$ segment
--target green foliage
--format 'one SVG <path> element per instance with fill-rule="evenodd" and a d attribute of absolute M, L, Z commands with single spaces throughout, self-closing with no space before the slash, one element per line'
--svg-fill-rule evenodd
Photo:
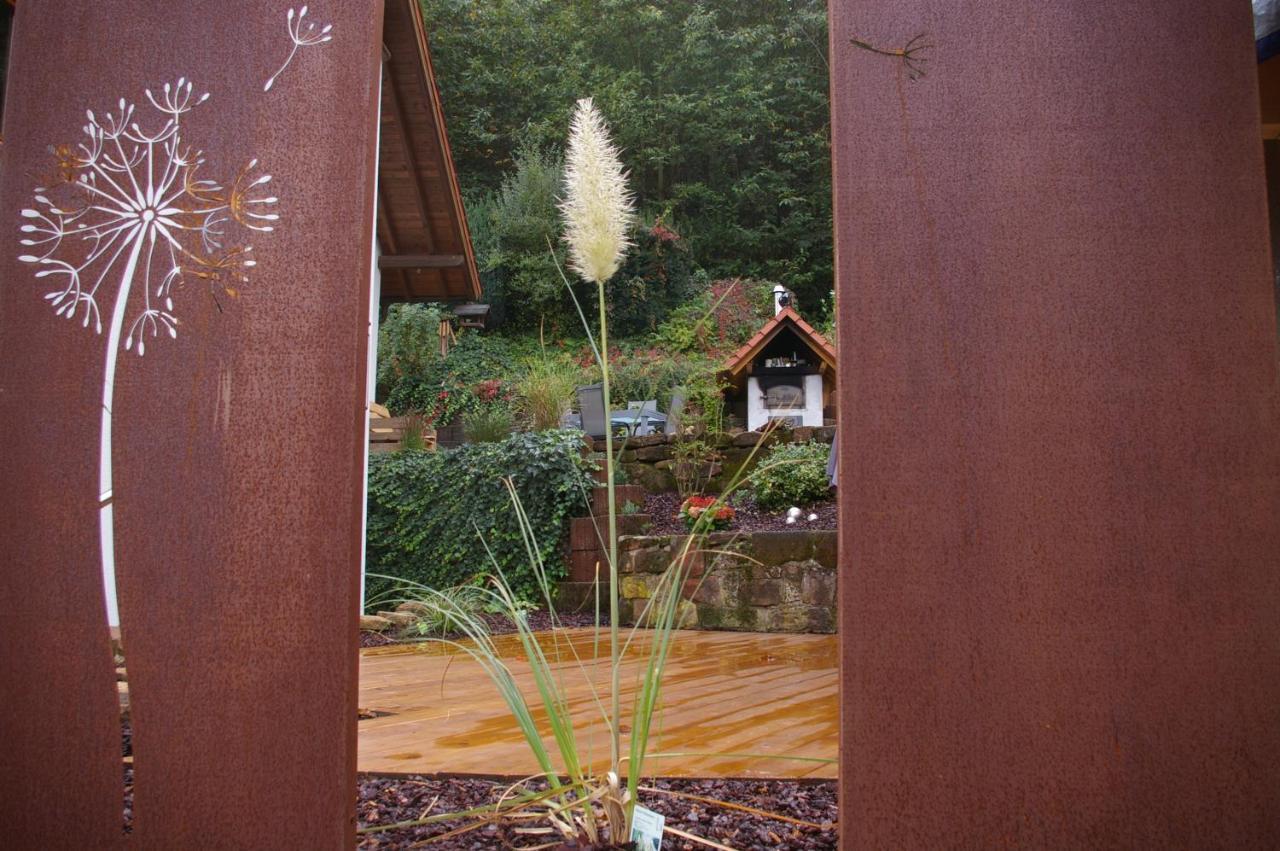
<path fill-rule="evenodd" d="M 494 443 L 504 441 L 512 432 L 515 425 L 514 414 L 508 406 L 502 403 L 483 403 L 463 416 L 463 430 L 467 440 L 473 443 Z"/>
<path fill-rule="evenodd" d="M 379 395 L 393 414 L 416 410 L 425 416 L 426 424 L 438 427 L 450 424 L 466 413 L 475 410 L 485 401 L 510 395 L 507 379 L 518 372 L 515 344 L 505 338 L 464 331 L 444 359 L 439 357 L 438 329 L 427 349 L 412 357 L 413 369 L 393 365 L 397 350 L 387 352 L 379 350 L 379 374 L 388 373 L 388 383 L 379 382 Z M 417 305 L 392 305 L 388 321 L 399 312 Z"/>
<path fill-rule="evenodd" d="M 440 589 L 438 593 L 449 601 L 448 605 L 424 607 L 415 626 L 416 631 L 423 636 L 440 636 L 464 631 L 467 616 L 474 617 L 484 612 L 489 602 L 482 588 L 472 585 L 461 585 L 450 588 Z"/>
<path fill-rule="evenodd" d="M 797 444 L 781 444 L 771 448 L 763 458 L 759 467 L 751 476 L 756 503 L 763 509 L 774 510 L 803 505 L 826 498 L 829 494 L 829 482 L 826 475 L 826 468 L 830 447 L 826 444 L 810 441 Z"/>
<path fill-rule="evenodd" d="M 833 289 L 827 298 L 822 320 L 817 324 L 816 329 L 830 342 L 834 345 L 838 345 L 837 334 L 837 318 L 835 310 L 835 293 Z"/>
<path fill-rule="evenodd" d="M 412 413 L 405 416 L 403 437 L 400 447 L 401 451 L 425 450 L 427 448 L 425 440 L 426 419 L 422 414 Z"/>
<path fill-rule="evenodd" d="M 621 407 L 628 401 L 657 400 L 660 410 L 668 410 L 673 389 L 685 385 L 695 376 L 705 373 L 714 366 L 709 360 L 694 354 L 683 357 L 671 357 L 669 352 L 649 346 L 613 348 L 610 353 L 610 373 L 614 406 Z M 597 371 L 591 380 L 600 380 Z"/>
<path fill-rule="evenodd" d="M 490 326 L 530 329 L 547 327 L 556 333 L 579 324 L 576 309 L 556 266 L 557 258 L 563 267 L 564 253 L 558 234 L 560 215 L 557 206 L 563 172 L 562 160 L 549 150 L 525 144 L 516 151 L 514 166 L 497 190 L 472 198 L 468 214 L 477 220 L 480 238 L 474 242 L 484 275 L 485 297 L 491 306 Z M 673 308 L 695 297 L 707 287 L 704 277 L 697 268 L 687 245 L 676 232 L 660 223 L 633 229 L 633 246 L 620 270 L 608 283 L 606 295 L 611 330 L 615 335 L 628 336 L 655 330 Z M 579 301 L 586 304 L 593 294 L 583 283 L 571 278 Z"/>
<path fill-rule="evenodd" d="M 702 0 L 610 0 L 605 4 L 583 0 L 495 0 L 422 0 L 461 184 L 495 190 L 516 166 L 522 146 L 550 149 L 561 141 L 575 99 L 589 93 L 607 115 L 632 174 L 631 182 L 647 218 L 659 215 L 685 238 L 694 258 L 715 277 L 745 274 L 780 281 L 795 291 L 804 314 L 817 320 L 832 280 L 832 247 L 826 3 L 821 0 L 758 0 L 748 3 L 707 3 Z"/>
<path fill-rule="evenodd" d="M 489 218 L 486 224 L 487 251 L 479 256 L 484 267 L 490 274 L 486 298 L 497 308 L 493 319 L 496 325 L 510 323 L 526 328 L 537 327 L 545 317 L 559 318 L 572 316 L 569 298 L 551 253 L 553 247 L 564 264 L 559 235 L 558 195 L 561 189 L 563 166 L 561 159 L 547 149 L 525 144 L 517 153 L 514 170 L 505 176 L 498 190 L 484 206 Z"/>
<path fill-rule="evenodd" d="M 715 471 L 715 466 L 722 458 L 722 454 L 704 439 L 684 437 L 677 441 L 672 448 L 672 471 L 676 482 L 678 495 L 686 498 L 701 493 L 707 486 Z"/>
<path fill-rule="evenodd" d="M 684 384 L 685 402 L 679 418 L 680 434 L 701 438 L 714 437 L 724 432 L 724 392 L 727 386 L 713 368 L 690 375 Z"/>
<path fill-rule="evenodd" d="M 772 314 L 774 282 L 768 281 L 736 278 L 714 281 L 705 292 L 674 311 L 653 337 L 657 345 L 675 352 L 702 352 L 721 358 L 731 353 L 750 338 Z"/>
<path fill-rule="evenodd" d="M 545 356 L 533 361 L 517 385 L 517 393 L 522 414 L 530 427 L 536 431 L 558 428 L 563 415 L 571 409 L 582 371 L 564 361 Z"/>
<path fill-rule="evenodd" d="M 421 583 L 431 588 L 441 589 L 469 583 L 478 575 L 494 571 L 480 536 L 486 541 L 501 569 L 521 597 L 533 598 L 538 587 L 503 478 L 510 475 L 529 516 L 540 553 L 555 580 L 564 576 L 565 566 L 559 554 L 568 519 L 585 508 L 583 493 L 592 487 L 587 466 L 580 454 L 581 436 L 576 430 L 516 434 L 499 443 L 468 444 L 453 450 L 385 454 L 370 457 L 367 546 L 369 572 Z M 370 577 L 367 594 L 371 599 L 394 590 L 395 581 Z"/>
<path fill-rule="evenodd" d="M 633 233 L 634 245 L 622 266 L 605 287 L 610 333 L 624 337 L 655 331 L 673 310 L 704 293 L 707 285 L 704 274 L 697 269 L 687 245 L 678 234 L 658 222 L 651 227 L 638 227 Z"/>
<path fill-rule="evenodd" d="M 377 377 L 378 398 L 386 399 L 408 378 L 425 374 L 439 361 L 439 325 L 443 312 L 440 306 L 431 304 L 392 304 L 379 326 Z"/>

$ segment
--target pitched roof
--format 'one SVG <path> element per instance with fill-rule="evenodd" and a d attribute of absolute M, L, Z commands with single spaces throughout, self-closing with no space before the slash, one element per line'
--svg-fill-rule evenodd
<path fill-rule="evenodd" d="M 836 356 L 835 349 L 827 339 L 803 319 L 790 306 L 778 313 L 763 326 L 759 331 L 728 358 L 723 368 L 731 377 L 736 376 L 749 366 L 769 342 L 786 328 L 790 328 L 816 352 L 827 366 L 834 370 L 836 366 Z"/>
<path fill-rule="evenodd" d="M 387 0 L 383 34 L 384 53 L 379 151 L 377 228 L 382 276 L 382 302 L 426 300 L 468 300 L 480 298 L 480 282 L 460 191 L 446 133 L 444 118 L 430 57 L 425 26 L 418 0 Z"/>

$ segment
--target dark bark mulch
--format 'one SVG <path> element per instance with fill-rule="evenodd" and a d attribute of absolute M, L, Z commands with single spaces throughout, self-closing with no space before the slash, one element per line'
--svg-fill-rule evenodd
<path fill-rule="evenodd" d="M 666 816 L 668 826 L 744 851 L 791 848 L 795 851 L 825 851 L 837 848 L 836 819 L 835 781 L 734 780 L 665 779 L 645 784 L 660 789 L 734 803 L 816 824 L 821 827 L 805 827 L 699 801 L 651 792 L 640 792 L 640 803 Z M 507 785 L 479 779 L 440 779 L 418 775 L 396 778 L 360 775 L 357 809 L 358 825 L 363 828 L 416 820 L 428 815 L 456 812 L 495 802 Z M 430 837 L 440 835 L 468 823 L 459 821 L 361 835 L 357 848 L 398 851 Z M 502 848 L 505 841 L 517 846 L 537 843 L 492 825 L 423 847 L 448 851 Z M 694 851 L 704 847 L 668 834 L 663 841 L 664 851 Z"/>
<path fill-rule="evenodd" d="M 645 782 L 645 786 L 744 806 L 818 825 L 807 827 L 686 798 L 641 791 L 640 803 L 664 815 L 668 826 L 744 851 L 791 849 L 798 851 L 833 851 L 837 848 L 836 817 L 836 786 L 834 781 L 691 779 L 660 779 Z M 359 775 L 356 812 L 360 829 L 417 820 L 429 815 L 453 813 L 494 803 L 509 785 L 479 778 L 436 778 L 420 775 L 397 777 Z M 357 848 L 398 851 L 470 823 L 466 819 L 359 836 Z M 442 851 L 470 851 L 536 844 L 504 827 L 489 826 L 425 846 Z M 126 763 L 123 773 L 124 787 L 123 825 L 125 834 L 133 830 L 133 766 Z M 668 851 L 692 851 L 704 847 L 668 834 L 662 845 Z M 127 757 L 132 754 L 130 725 L 123 722 L 122 751 Z"/>
<path fill-rule="evenodd" d="M 360 638 L 362 648 L 383 646 L 421 641 L 423 637 L 413 631 L 403 634 L 390 631 L 386 633 L 362 632 Z M 560 625 L 567 628 L 588 627 L 595 625 L 595 612 L 579 612 L 568 611 L 557 613 Z M 488 625 L 490 634 L 497 635 L 515 633 L 515 626 L 504 614 L 484 614 L 480 615 Z M 552 629 L 552 620 L 548 611 L 538 610 L 527 613 L 530 627 L 536 631 L 544 631 Z M 438 637 L 451 640 L 466 637 L 459 633 L 449 633 Z M 601 625 L 608 625 L 608 611 L 601 614 Z"/>
<path fill-rule="evenodd" d="M 793 526 L 786 523 L 786 510 L 767 511 L 758 507 L 750 493 L 743 492 L 731 497 L 730 502 L 736 512 L 735 518 L 728 530 L 742 532 L 777 531 L 832 530 L 837 529 L 837 502 L 833 499 L 800 506 L 803 514 Z M 687 529 L 678 512 L 684 500 L 676 493 L 661 493 L 647 495 L 645 510 L 652 518 L 652 529 L 650 534 L 659 535 L 686 534 Z M 807 519 L 810 513 L 818 514 L 818 518 L 812 522 Z"/>

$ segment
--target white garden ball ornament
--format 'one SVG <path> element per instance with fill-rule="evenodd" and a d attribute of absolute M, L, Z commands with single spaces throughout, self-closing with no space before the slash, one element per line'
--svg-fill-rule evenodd
<path fill-rule="evenodd" d="M 809 513 L 807 520 L 810 522 L 814 522 L 819 519 L 817 513 Z"/>
<path fill-rule="evenodd" d="M 802 510 L 795 506 L 793 506 L 787 510 L 787 517 L 793 521 L 798 518 L 802 515 Z"/>
<path fill-rule="evenodd" d="M 787 525 L 794 525 L 796 522 L 796 518 L 793 516 L 788 516 L 785 521 Z"/>

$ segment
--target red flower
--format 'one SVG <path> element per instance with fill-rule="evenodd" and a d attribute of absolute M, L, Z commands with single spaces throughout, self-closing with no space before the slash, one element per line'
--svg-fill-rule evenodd
<path fill-rule="evenodd" d="M 680 508 L 680 515 L 684 520 L 687 526 L 692 529 L 697 524 L 699 519 L 708 509 L 715 508 L 710 525 L 710 529 L 724 529 L 732 522 L 737 512 L 729 505 L 721 502 L 717 497 L 699 495 L 695 495 L 686 499 Z"/>

